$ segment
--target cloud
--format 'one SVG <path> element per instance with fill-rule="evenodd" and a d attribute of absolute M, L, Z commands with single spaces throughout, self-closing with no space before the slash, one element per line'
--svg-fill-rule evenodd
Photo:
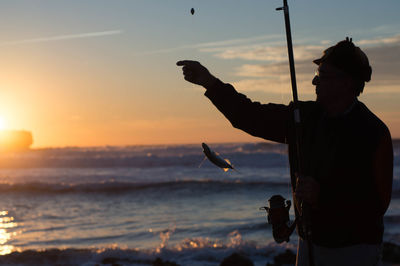
<path fill-rule="evenodd" d="M 290 89 L 290 79 L 286 44 L 282 35 L 265 35 L 239 39 L 235 39 L 217 42 L 212 42 L 161 50 L 157 52 L 168 52 L 180 49 L 197 49 L 202 52 L 207 53 L 219 58 L 229 60 L 234 59 L 243 61 L 242 65 L 234 69 L 234 75 L 241 79 L 233 83 L 238 90 L 243 91 L 258 91 L 274 93 L 281 93 Z M 356 42 L 356 46 L 361 46 L 368 56 L 373 69 L 372 80 L 366 85 L 366 91 L 380 93 L 385 92 L 400 93 L 400 75 L 399 71 L 400 67 L 400 35 L 394 35 L 383 38 L 366 39 Z M 301 40 L 296 43 L 303 43 L 294 46 L 294 53 L 296 68 L 296 75 L 299 92 L 306 94 L 314 94 L 315 90 L 311 83 L 316 69 L 316 65 L 312 63 L 312 60 L 321 56 L 323 51 L 329 46 L 333 44 L 330 40 L 316 40 L 314 45 L 305 44 Z"/>
<path fill-rule="evenodd" d="M 276 94 L 285 93 L 290 93 L 291 91 L 289 85 L 289 83 L 284 82 L 281 80 L 275 80 L 271 81 L 270 79 L 243 79 L 232 84 L 237 90 L 243 93 L 248 92 L 252 92 L 263 91 L 271 93 L 278 93 Z"/>
<path fill-rule="evenodd" d="M 205 52 L 212 53 L 217 57 L 224 59 L 238 59 L 249 60 L 264 61 L 279 62 L 284 60 L 285 56 L 285 51 L 283 46 L 270 46 L 270 44 L 255 44 L 253 45 L 234 46 L 224 47 L 216 47 L 204 48 L 200 49 L 201 52 Z"/>
<path fill-rule="evenodd" d="M 28 39 L 14 41 L 4 42 L 0 42 L 0 46 L 18 45 L 21 44 L 37 43 L 48 42 L 67 40 L 76 39 L 88 38 L 99 37 L 122 34 L 124 32 L 121 30 L 111 30 L 107 31 L 93 32 L 74 34 L 62 35 L 59 35 L 43 37 Z"/>
<path fill-rule="evenodd" d="M 289 66 L 286 58 L 286 62 L 281 62 L 269 64 L 245 64 L 236 69 L 236 75 L 245 78 L 234 83 L 238 90 L 243 91 L 260 91 L 272 93 L 282 93 L 284 92 L 291 93 Z M 311 59 L 307 60 L 300 60 L 296 61 L 296 79 L 299 92 L 307 94 L 315 94 L 315 89 L 311 82 L 313 78 L 316 65 L 312 63 Z"/>
<path fill-rule="evenodd" d="M 358 41 L 357 44 L 357 45 L 366 46 L 372 46 L 380 45 L 378 46 L 387 45 L 395 45 L 400 43 L 400 35 L 394 35 L 394 36 L 383 38 L 366 39 Z"/>
<path fill-rule="evenodd" d="M 400 93 L 400 37 L 399 40 L 396 42 L 391 43 L 391 45 L 380 45 L 375 47 L 371 47 L 364 49 L 369 58 L 372 69 L 372 78 L 370 83 L 379 91 L 391 92 Z"/>
<path fill-rule="evenodd" d="M 399 30 L 400 24 L 396 24 L 394 23 L 392 24 L 380 25 L 375 27 L 369 28 L 367 27 L 354 29 L 350 29 L 346 32 L 350 35 L 355 36 L 380 36 L 380 38 L 383 36 L 388 36 L 395 35 L 399 33 Z M 355 41 L 358 43 L 357 39 Z"/>
<path fill-rule="evenodd" d="M 233 84 L 241 91 L 260 91 L 276 93 L 281 93 L 282 86 L 290 86 L 290 79 L 286 45 L 269 43 L 260 43 L 256 44 L 231 46 L 227 47 L 208 47 L 200 50 L 213 54 L 213 56 L 224 59 L 238 59 L 244 61 L 242 65 L 235 68 L 234 74 L 242 79 Z M 387 92 L 396 93 L 400 93 L 400 35 L 394 35 L 389 37 L 381 38 L 366 39 L 357 42 L 356 45 L 360 46 L 368 56 L 373 70 L 372 78 L 371 82 L 367 83 L 366 91 L 378 93 Z M 314 88 L 311 83 L 316 67 L 312 60 L 322 55 L 323 50 L 327 48 L 330 44 L 328 40 L 324 40 L 315 45 L 295 45 L 294 52 L 296 67 L 296 75 L 299 91 L 308 94 L 314 94 Z M 259 63 L 254 63 L 254 61 L 259 61 Z"/>
<path fill-rule="evenodd" d="M 328 40 L 323 40 L 319 42 L 321 43 L 319 44 L 326 46 L 332 43 L 332 41 Z"/>
<path fill-rule="evenodd" d="M 229 47 L 208 48 L 204 49 L 200 49 L 200 51 L 205 52 L 213 53 L 217 57 L 224 59 L 237 59 L 259 61 L 264 61 L 272 63 L 277 62 L 282 62 L 287 61 L 287 48 L 285 44 L 281 42 L 276 43 L 267 43 L 248 45 Z M 324 48 L 324 46 L 318 45 L 300 45 L 295 47 L 294 54 L 296 60 L 300 60 L 316 58 L 317 56 L 321 55 Z"/>
<path fill-rule="evenodd" d="M 224 51 L 228 49 L 232 46 L 237 47 L 238 45 L 247 44 L 245 47 L 252 43 L 264 40 L 270 40 L 281 39 L 284 37 L 281 35 L 261 35 L 259 36 L 255 36 L 244 38 L 239 38 L 220 41 L 208 42 L 204 43 L 184 45 L 180 46 L 162 49 L 146 51 L 141 52 L 133 54 L 133 56 L 144 56 L 160 54 L 173 52 L 186 49 L 197 49 L 203 52 Z"/>
<path fill-rule="evenodd" d="M 267 78 L 274 79 L 278 76 L 285 75 L 289 76 L 289 66 L 286 58 L 286 62 L 281 62 L 269 64 L 245 64 L 241 66 L 236 69 L 236 75 L 243 77 L 258 77 L 258 78 L 262 77 Z M 315 69 L 316 69 L 316 65 L 312 63 L 311 59 L 307 60 L 296 60 L 296 75 L 301 75 L 309 73 L 313 74 Z"/>
<path fill-rule="evenodd" d="M 204 43 L 194 46 L 198 48 L 207 47 L 226 46 L 231 46 L 237 44 L 250 43 L 259 41 L 264 40 L 278 40 L 283 38 L 283 35 L 279 34 L 275 34 L 271 35 L 266 35 L 256 36 L 245 38 L 239 38 L 221 41 Z"/>
<path fill-rule="evenodd" d="M 255 79 L 243 79 L 239 81 L 231 83 L 238 91 L 243 92 L 263 92 L 279 94 L 291 94 L 292 92 L 289 73 L 278 77 L 274 79 L 263 78 Z M 297 84 L 298 92 L 302 94 L 312 95 L 315 94 L 315 87 L 311 85 L 312 75 L 308 78 L 303 76 L 297 76 Z"/>

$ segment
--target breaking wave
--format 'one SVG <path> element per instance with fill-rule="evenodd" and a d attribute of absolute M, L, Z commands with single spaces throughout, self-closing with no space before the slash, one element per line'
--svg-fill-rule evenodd
<path fill-rule="evenodd" d="M 120 193 L 144 190 L 159 189 L 164 189 L 168 191 L 184 188 L 200 190 L 204 189 L 205 190 L 222 188 L 226 189 L 231 188 L 245 187 L 248 188 L 254 186 L 266 185 L 269 186 L 287 186 L 288 182 L 244 182 L 235 180 L 229 181 L 202 180 L 200 181 L 177 181 L 153 183 L 139 183 L 117 182 L 88 183 L 80 184 L 66 184 L 62 183 L 56 184 L 43 183 L 39 182 L 30 183 L 8 184 L 0 184 L 0 193 L 50 193 L 48 194 L 55 193 L 59 194 L 62 193 Z"/>
<path fill-rule="evenodd" d="M 0 159 L 0 168 L 43 168 L 47 167 L 54 168 L 94 168 L 99 167 L 106 168 L 129 167 L 144 168 L 181 166 L 188 167 L 197 167 L 204 157 L 201 146 L 189 145 L 171 145 L 169 146 L 148 146 L 114 147 L 74 148 L 44 149 L 31 150 L 23 153 L 18 153 L 2 154 Z M 286 145 L 257 143 L 254 144 L 215 144 L 212 147 L 226 158 L 243 166 L 260 167 L 283 166 L 287 165 Z"/>
<path fill-rule="evenodd" d="M 0 256 L 0 264 L 3 265 L 106 265 L 153 265 L 156 260 L 173 262 L 179 265 L 204 266 L 212 266 L 219 265 L 224 258 L 235 252 L 243 254 L 250 258 L 257 265 L 264 265 L 269 262 L 273 262 L 273 256 L 283 252 L 288 249 L 294 251 L 296 246 L 293 244 L 279 244 L 272 243 L 262 246 L 258 246 L 250 241 L 244 241 L 240 239 L 240 234 L 233 232 L 229 243 L 222 243 L 217 240 L 211 240 L 207 238 L 189 238 L 184 240 L 176 246 L 169 247 L 161 245 L 151 250 L 144 250 L 123 248 L 116 245 L 104 248 L 78 249 L 58 249 L 36 250 L 28 250 L 20 252 L 16 252 L 6 255 Z"/>

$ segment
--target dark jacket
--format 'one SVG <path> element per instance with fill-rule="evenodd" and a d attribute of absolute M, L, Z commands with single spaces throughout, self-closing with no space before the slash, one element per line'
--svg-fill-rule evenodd
<path fill-rule="evenodd" d="M 357 101 L 349 112 L 339 117 L 329 118 L 315 101 L 299 102 L 302 124 L 302 141 L 301 145 L 302 155 L 303 174 L 315 178 L 320 185 L 319 209 L 312 209 L 311 218 L 311 226 L 314 244 L 329 247 L 342 247 L 359 243 L 374 244 L 382 243 L 383 227 L 383 213 L 375 184 L 373 166 L 375 153 L 380 139 L 386 134 L 390 134 L 384 123 L 378 118 L 362 103 Z M 240 129 L 254 136 L 281 143 L 289 144 L 289 158 L 291 169 L 292 181 L 297 170 L 296 161 L 296 149 L 294 132 L 293 105 L 271 104 L 261 104 L 257 102 L 253 102 L 244 95 L 236 92 L 232 86 L 219 81 L 212 87 L 207 89 L 205 94 L 232 124 L 236 128 Z M 297 227 L 301 237 L 301 228 Z"/>

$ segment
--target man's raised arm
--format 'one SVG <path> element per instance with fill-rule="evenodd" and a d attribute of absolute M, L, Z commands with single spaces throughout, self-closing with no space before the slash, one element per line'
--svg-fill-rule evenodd
<path fill-rule="evenodd" d="M 239 93 L 229 84 L 224 83 L 215 77 L 203 66 L 197 61 L 184 60 L 177 62 L 177 65 L 182 67 L 184 79 L 192 83 L 203 86 L 206 90 L 205 94 L 217 108 L 231 123 L 234 127 L 242 130 L 254 136 L 281 143 L 287 143 L 288 138 L 287 134 L 290 115 L 290 107 L 282 104 L 263 104 L 252 101 L 244 95 Z"/>

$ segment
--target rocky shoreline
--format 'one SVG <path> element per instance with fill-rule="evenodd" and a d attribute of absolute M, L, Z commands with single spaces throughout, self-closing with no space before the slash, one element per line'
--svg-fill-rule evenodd
<path fill-rule="evenodd" d="M 387 242 L 383 242 L 383 261 L 384 265 L 400 265 L 400 246 L 393 243 Z M 236 252 L 225 258 L 221 263 L 220 266 L 254 266 L 254 263 L 244 254 L 238 253 Z M 286 250 L 286 251 L 275 256 L 273 263 L 266 263 L 266 266 L 288 266 L 295 265 L 296 259 L 296 254 L 290 250 Z M 166 261 L 162 261 L 159 257 L 154 262 L 152 266 L 181 266 L 174 262 Z"/>
<path fill-rule="evenodd" d="M 14 252 L 10 254 L 0 256 L 0 265 L 51 265 L 58 264 L 58 262 L 63 262 L 62 265 L 82 265 L 79 263 L 75 263 L 75 258 L 77 255 L 81 257 L 81 261 L 92 260 L 93 258 L 93 254 L 91 250 L 83 250 L 69 249 L 65 250 L 53 249 L 41 251 L 28 250 L 21 252 Z M 159 257 L 153 258 L 150 257 L 146 258 L 130 258 L 120 254 L 116 253 L 112 255 L 105 256 L 98 262 L 94 264 L 99 266 L 104 265 L 120 266 L 136 264 L 156 266 L 187 266 L 174 261 Z M 400 245 L 388 242 L 383 243 L 383 266 L 400 266 Z M 219 263 L 219 266 L 254 266 L 254 262 L 247 256 L 249 255 L 244 252 L 237 251 L 226 257 Z M 272 257 L 274 261 L 265 262 L 264 266 L 294 266 L 296 261 L 296 253 L 288 249 Z"/>

